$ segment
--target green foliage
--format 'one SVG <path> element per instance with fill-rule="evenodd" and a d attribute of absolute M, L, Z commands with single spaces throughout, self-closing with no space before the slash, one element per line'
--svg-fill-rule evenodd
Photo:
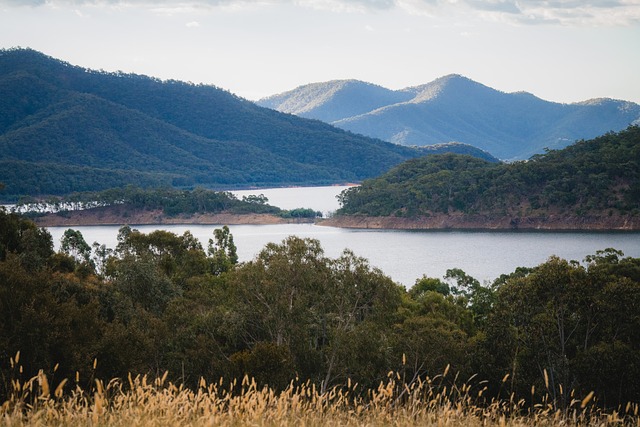
<path fill-rule="evenodd" d="M 267 203 L 268 202 L 268 198 L 262 194 L 258 195 L 252 195 L 244 196 L 242 197 L 242 201 L 254 204 L 263 205 Z"/>
<path fill-rule="evenodd" d="M 640 126 L 631 126 L 620 133 L 610 133 L 589 141 L 580 141 L 562 150 L 549 150 L 546 154 L 533 156 L 529 161 L 506 164 L 495 164 L 469 157 L 449 154 L 432 156 L 410 160 L 377 178 L 364 181 L 362 185 L 345 190 L 340 197 L 341 208 L 337 214 L 380 216 L 401 216 L 416 217 L 437 214 L 477 214 L 496 217 L 508 216 L 513 218 L 559 214 L 570 216 L 594 215 L 604 217 L 611 214 L 626 215 L 639 213 L 640 153 Z"/>
<path fill-rule="evenodd" d="M 95 191 L 132 184 L 142 187 L 207 185 L 212 186 L 233 185 L 324 184 L 358 180 L 379 174 L 404 160 L 421 155 L 417 150 L 349 133 L 318 121 L 304 119 L 263 108 L 216 87 L 155 79 L 133 74 L 97 72 L 73 66 L 31 50 L 15 49 L 0 52 L 0 151 L 0 180 L 7 184 L 3 196 L 7 198 L 23 195 L 66 194 L 79 191 Z"/>
<path fill-rule="evenodd" d="M 295 367 L 292 356 L 288 347 L 270 342 L 257 342 L 249 351 L 248 349 L 231 355 L 230 359 L 235 378 L 242 378 L 246 376 L 253 378 L 260 384 L 267 384 L 274 389 L 283 390 L 290 384 L 291 379 L 295 377 Z"/>
<path fill-rule="evenodd" d="M 314 211 L 313 209 L 307 208 L 297 208 L 295 209 L 282 211 L 280 214 L 281 217 L 286 218 L 320 218 L 324 215 L 319 211 Z"/>
<path fill-rule="evenodd" d="M 583 396 L 593 390 L 600 405 L 613 408 L 640 399 L 640 391 L 636 379 L 640 372 L 640 259 L 627 257 L 611 247 L 586 258 L 584 265 L 555 258 L 531 269 L 520 268 L 487 287 L 457 268 L 449 270 L 443 279 L 423 277 L 407 292 L 363 259 L 346 249 L 338 258 L 328 258 L 317 240 L 290 237 L 279 243 L 268 243 L 253 260 L 239 264 L 233 237 L 227 227 L 214 230 L 207 251 L 189 231 L 180 235 L 160 230 L 146 234 L 126 226 L 119 230 L 117 248 L 110 250 L 97 243 L 88 249 L 81 232 L 70 230 L 64 234 L 64 250 L 54 254 L 50 235 L 27 220 L 0 210 L 0 358 L 6 361 L 20 351 L 22 372 L 0 363 L 0 399 L 9 395 L 13 379 L 29 380 L 43 368 L 54 386 L 63 379 L 79 377 L 79 384 L 90 385 L 95 377 L 126 378 L 127 374 L 160 374 L 169 369 L 169 379 L 195 388 L 203 377 L 209 384 L 234 377 L 254 376 L 260 384 L 282 389 L 293 379 L 308 381 L 322 393 L 351 382 L 374 388 L 394 370 L 409 387 L 449 370 L 456 375 L 442 376 L 432 386 L 450 390 L 458 380 L 477 374 L 487 396 L 531 400 L 531 385 L 540 396 L 548 393 L 555 410 L 567 407 L 575 396 Z"/>
<path fill-rule="evenodd" d="M 389 355 L 387 351 L 375 354 L 383 360 L 372 365 L 358 366 L 358 359 L 371 363 L 371 359 L 364 350 L 369 344 L 384 349 L 385 331 L 389 330 L 393 312 L 399 301 L 399 289 L 377 270 L 371 270 L 366 261 L 347 252 L 335 260 L 326 258 L 317 240 L 290 237 L 280 244 L 268 244 L 253 261 L 238 266 L 228 278 L 236 296 L 232 310 L 236 315 L 245 356 L 251 354 L 260 343 L 270 342 L 290 355 L 295 371 L 302 378 L 312 379 L 325 388 L 349 377 L 367 382 L 385 375 Z"/>
<path fill-rule="evenodd" d="M 441 281 L 440 279 L 423 276 L 421 279 L 417 280 L 415 284 L 409 291 L 410 296 L 415 299 L 419 298 L 428 292 L 436 292 L 445 296 L 451 295 L 451 290 L 450 285 L 445 282 Z"/>
<path fill-rule="evenodd" d="M 73 257 L 77 260 L 81 260 L 87 263 L 90 263 L 91 251 L 91 247 L 87 244 L 80 231 L 68 229 L 64 233 L 61 242 L 61 251 Z"/>
<path fill-rule="evenodd" d="M 628 276 L 637 274 L 640 260 L 631 258 L 620 258 L 623 254 L 614 250 L 605 250 L 587 258 L 587 267 L 553 257 L 524 276 L 510 278 L 497 290 L 495 306 L 489 316 L 485 344 L 494 370 L 498 368 L 511 374 L 511 390 L 522 394 L 533 385 L 549 392 L 559 406 L 565 407 L 570 404 L 572 391 L 585 394 L 594 390 L 603 405 L 611 406 L 638 399 L 640 389 L 633 378 L 640 370 L 639 348 L 640 330 L 637 308 L 640 303 L 640 282 Z"/>
<path fill-rule="evenodd" d="M 213 239 L 209 239 L 208 253 L 211 258 L 212 256 L 211 269 L 211 273 L 218 275 L 231 269 L 234 265 L 238 263 L 237 249 L 234 242 L 228 226 L 223 226 L 223 228 L 214 230 L 215 242 Z"/>
<path fill-rule="evenodd" d="M 0 207 L 0 261 L 4 260 L 10 253 L 18 253 L 23 262 L 30 264 L 34 267 L 43 265 L 53 252 L 53 245 L 51 235 L 44 229 L 40 229 L 31 221 L 21 218 L 18 214 L 7 213 L 4 207 Z"/>
<path fill-rule="evenodd" d="M 256 203 L 252 200 L 240 200 L 230 192 L 209 190 L 199 187 L 192 190 L 180 190 L 168 188 L 154 189 L 144 189 L 132 186 L 121 188 L 112 188 L 98 192 L 73 193 L 63 197 L 52 197 L 42 200 L 30 198 L 23 198 L 17 202 L 17 207 L 24 211 L 35 212 L 50 210 L 63 213 L 68 209 L 79 210 L 107 206 L 120 206 L 125 210 L 162 210 L 167 216 L 190 215 L 198 213 L 215 213 L 226 212 L 242 214 L 249 213 L 282 214 L 279 208 L 267 204 L 267 198 L 261 199 L 261 203 Z"/>
<path fill-rule="evenodd" d="M 63 195 L 75 192 L 100 191 L 120 186 L 133 185 L 146 188 L 153 187 L 167 187 L 179 181 L 179 177 L 170 173 L 150 173 L 133 170 L 126 171 L 114 169 L 110 170 L 101 168 L 72 165 L 67 165 L 59 163 L 36 163 L 13 160 L 0 160 L 0 179 L 7 181 L 7 187 L 2 195 L 3 199 L 14 201 L 25 195 Z M 191 182 L 180 181 L 183 185 Z"/>
<path fill-rule="evenodd" d="M 446 143 L 438 143 L 430 145 L 416 147 L 424 154 L 442 154 L 451 153 L 471 156 L 480 159 L 495 163 L 501 162 L 500 160 L 488 152 L 468 144 L 456 142 L 448 142 Z"/>

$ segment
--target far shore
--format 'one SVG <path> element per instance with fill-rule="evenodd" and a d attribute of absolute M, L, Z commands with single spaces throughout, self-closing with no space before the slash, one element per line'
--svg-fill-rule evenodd
<path fill-rule="evenodd" d="M 442 214 L 428 217 L 409 218 L 397 217 L 339 216 L 317 221 L 319 225 L 344 228 L 365 229 L 437 230 L 537 230 L 560 231 L 640 231 L 640 216 L 611 216 L 601 217 L 552 215 L 544 217 L 519 217 L 476 215 L 450 215 Z"/>
<path fill-rule="evenodd" d="M 312 223 L 314 219 L 300 218 L 283 218 L 275 215 L 250 213 L 240 214 L 224 212 L 213 214 L 202 214 L 167 216 L 159 210 L 126 210 L 114 208 L 95 208 L 86 210 L 65 212 L 66 213 L 51 213 L 35 218 L 34 222 L 39 226 L 46 227 L 56 227 L 106 225 L 179 225 L 184 224 L 239 225 L 257 225 L 299 223 Z"/>
<path fill-rule="evenodd" d="M 315 219 L 309 218 L 283 218 L 276 215 L 251 213 L 243 214 L 225 212 L 212 214 L 201 214 L 168 216 L 159 210 L 137 210 L 127 209 L 120 206 L 114 206 L 59 213 L 50 213 L 33 219 L 36 224 L 45 227 L 60 227 L 106 225 L 183 225 L 193 224 L 216 225 L 262 225 L 308 223 L 314 223 L 318 225 L 342 228 L 367 229 L 430 230 L 536 230 L 563 231 L 640 231 L 640 216 L 608 216 L 604 217 L 586 216 L 576 216 L 516 217 L 477 215 L 449 215 L 445 214 L 414 218 L 394 217 L 342 216 Z"/>

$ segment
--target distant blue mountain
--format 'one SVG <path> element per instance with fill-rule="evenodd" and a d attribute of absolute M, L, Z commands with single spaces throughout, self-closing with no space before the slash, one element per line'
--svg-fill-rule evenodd
<path fill-rule="evenodd" d="M 257 103 L 261 106 L 297 115 L 303 117 L 316 119 L 328 122 L 333 122 L 367 113 L 382 107 L 408 101 L 415 96 L 410 92 L 394 91 L 372 84 L 355 80 L 336 80 L 328 82 L 308 84 L 288 92 L 266 98 Z"/>
<path fill-rule="evenodd" d="M 596 99 L 578 103 L 564 104 L 546 101 L 526 92 L 507 93 L 501 92 L 459 75 L 447 75 L 427 84 L 395 91 L 371 84 L 353 80 L 343 80 L 305 85 L 288 92 L 259 100 L 259 105 L 281 111 L 324 121 L 349 131 L 403 145 L 423 146 L 453 141 L 465 143 L 489 152 L 499 158 L 508 160 L 528 158 L 532 155 L 544 152 L 545 148 L 555 149 L 562 148 L 580 139 L 589 139 L 611 131 L 619 131 L 634 123 L 640 123 L 640 105 L 631 102 L 609 99 Z"/>

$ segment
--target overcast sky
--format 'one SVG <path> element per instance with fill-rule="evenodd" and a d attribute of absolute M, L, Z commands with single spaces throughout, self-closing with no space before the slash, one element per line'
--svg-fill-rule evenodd
<path fill-rule="evenodd" d="M 423 84 L 450 73 L 461 74 L 493 88 L 507 92 L 524 90 L 549 101 L 573 102 L 600 97 L 623 99 L 640 103 L 640 0 L 215 0 L 0 0 L 0 47 L 30 47 L 51 56 L 88 68 L 139 73 L 166 79 L 174 79 L 215 85 L 252 100 L 291 89 L 302 84 L 338 79 L 358 79 L 394 89 Z"/>

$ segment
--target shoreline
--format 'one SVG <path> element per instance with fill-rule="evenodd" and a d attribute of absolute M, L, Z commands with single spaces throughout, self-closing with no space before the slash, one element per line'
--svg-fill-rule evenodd
<path fill-rule="evenodd" d="M 605 232 L 622 231 L 640 231 L 640 216 L 617 217 L 571 216 L 552 215 L 544 217 L 511 217 L 505 216 L 495 217 L 484 215 L 443 215 L 413 218 L 392 217 L 340 216 L 325 219 L 315 222 L 319 225 L 343 228 L 364 229 L 424 230 L 513 231 L 601 231 Z"/>
<path fill-rule="evenodd" d="M 640 216 L 606 216 L 608 217 L 551 215 L 544 217 L 519 217 L 476 215 L 436 215 L 428 217 L 411 218 L 395 217 L 337 216 L 329 218 L 284 218 L 271 214 L 246 213 L 242 214 L 224 212 L 213 214 L 201 214 L 166 216 L 159 210 L 134 210 L 117 206 L 59 213 L 51 213 L 32 219 L 38 226 L 49 227 L 115 225 L 188 225 L 193 224 L 216 225 L 264 225 L 287 224 L 313 224 L 330 227 L 358 229 L 418 230 L 516 231 L 520 230 L 541 231 L 640 231 Z"/>
<path fill-rule="evenodd" d="M 31 219 L 40 227 L 90 226 L 109 225 L 182 225 L 196 224 L 213 225 L 260 225 L 302 223 L 314 223 L 312 218 L 282 218 L 276 215 L 251 213 L 243 214 L 230 213 L 202 214 L 166 216 L 159 210 L 145 211 L 135 210 L 125 210 L 111 207 L 109 208 L 97 208 L 80 211 L 74 211 L 62 213 L 52 213 Z"/>

